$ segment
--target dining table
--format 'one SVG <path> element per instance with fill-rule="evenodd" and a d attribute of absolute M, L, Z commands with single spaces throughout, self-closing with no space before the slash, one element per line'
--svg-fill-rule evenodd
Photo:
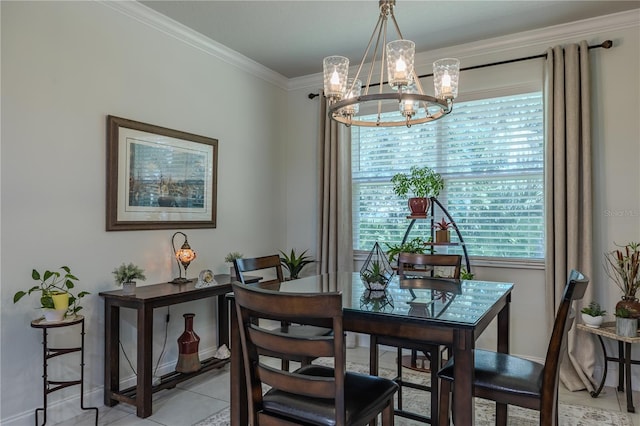
<path fill-rule="evenodd" d="M 457 425 L 474 425 L 474 403 L 473 394 L 475 341 L 497 317 L 497 351 L 509 353 L 509 311 L 513 283 L 472 280 L 457 280 L 418 276 L 412 279 L 393 276 L 384 290 L 369 290 L 359 273 L 339 272 L 305 277 L 280 283 L 279 292 L 341 292 L 343 301 L 343 324 L 345 331 L 411 340 L 419 343 L 445 345 L 456 360 L 454 373 L 456 380 L 455 396 L 452 406 Z M 233 294 L 226 295 L 230 302 L 230 340 L 231 350 L 230 383 L 230 410 L 232 426 L 246 426 L 248 417 L 247 408 L 247 391 L 241 346 Z"/>

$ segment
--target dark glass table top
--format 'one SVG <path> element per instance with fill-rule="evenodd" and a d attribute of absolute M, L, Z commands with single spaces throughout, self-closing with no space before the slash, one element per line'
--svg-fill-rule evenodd
<path fill-rule="evenodd" d="M 477 280 L 459 280 L 425 277 L 400 279 L 397 275 L 391 279 L 385 291 L 371 291 L 366 288 L 358 273 L 335 273 L 301 278 L 296 280 L 283 282 L 280 287 L 281 292 L 326 292 L 341 291 L 343 295 L 343 308 L 346 313 L 350 312 L 365 315 L 386 315 L 445 324 L 466 325 L 472 326 L 478 323 L 499 300 L 509 295 L 513 288 L 513 283 L 481 281 Z"/>

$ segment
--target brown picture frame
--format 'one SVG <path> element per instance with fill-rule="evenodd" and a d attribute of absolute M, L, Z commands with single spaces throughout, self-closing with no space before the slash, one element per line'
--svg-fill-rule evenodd
<path fill-rule="evenodd" d="M 106 231 L 176 229 L 216 228 L 217 194 L 217 172 L 218 140 L 202 136 L 109 115 L 107 120 L 106 215 Z"/>

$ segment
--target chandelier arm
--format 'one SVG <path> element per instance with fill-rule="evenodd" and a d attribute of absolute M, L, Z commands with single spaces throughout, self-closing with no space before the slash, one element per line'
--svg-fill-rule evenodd
<path fill-rule="evenodd" d="M 392 7 L 390 13 L 391 17 L 398 35 L 400 39 L 404 39 L 394 14 L 393 9 Z"/>
<path fill-rule="evenodd" d="M 374 60 L 372 64 L 375 62 L 375 56 L 377 52 L 380 32 L 379 28 L 381 25 L 382 19 L 382 15 L 380 15 L 372 33 L 369 40 L 363 56 L 357 71 L 353 80 L 357 80 L 363 68 L 370 50 L 373 41 L 377 32 L 378 37 L 374 51 Z M 371 71 L 370 71 L 366 86 L 367 93 L 370 83 L 371 75 Z"/>

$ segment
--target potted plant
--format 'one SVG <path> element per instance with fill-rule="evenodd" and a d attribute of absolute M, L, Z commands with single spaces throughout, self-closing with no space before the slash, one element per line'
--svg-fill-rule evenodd
<path fill-rule="evenodd" d="M 365 287 L 369 290 L 384 290 L 386 287 L 391 277 L 387 272 L 386 274 L 384 269 L 378 261 L 374 261 L 370 263 L 367 269 L 361 272 L 361 277 L 365 284 Z"/>
<path fill-rule="evenodd" d="M 234 281 L 235 275 L 235 273 L 234 260 L 243 258 L 243 254 L 239 252 L 229 252 L 225 257 L 225 263 L 227 263 L 231 264 L 230 269 L 230 279 Z"/>
<path fill-rule="evenodd" d="M 616 334 L 625 337 L 637 337 L 638 319 L 631 316 L 631 312 L 625 307 L 618 307 L 615 312 L 616 320 Z"/>
<path fill-rule="evenodd" d="M 616 304 L 616 309 L 623 307 L 629 310 L 631 317 L 640 318 L 640 303 L 636 297 L 636 293 L 640 285 L 640 243 L 634 242 L 630 242 L 609 252 L 605 253 L 605 261 L 604 265 L 606 273 L 616 284 L 622 292 L 622 300 Z"/>
<path fill-rule="evenodd" d="M 79 304 L 79 299 L 91 293 L 84 291 L 80 292 L 75 296 L 71 290 L 75 288 L 75 282 L 79 279 L 73 275 L 68 266 L 59 267 L 64 273 L 46 270 L 42 275 L 39 271 L 32 269 L 32 279 L 39 282 L 39 284 L 30 288 L 27 292 L 23 291 L 16 292 L 12 301 L 16 303 L 26 295 L 30 295 L 35 292 L 40 292 L 40 303 L 46 321 L 59 321 L 68 316 L 74 316 L 83 308 Z"/>
<path fill-rule="evenodd" d="M 435 243 L 450 243 L 450 231 L 451 223 L 446 221 L 444 216 L 441 221 L 435 223 L 434 227 L 436 228 L 435 235 Z"/>
<path fill-rule="evenodd" d="M 463 280 L 473 280 L 475 275 L 474 273 L 470 272 L 464 267 L 462 267 L 460 273 L 460 279 Z"/>
<path fill-rule="evenodd" d="M 112 271 L 115 278 L 116 283 L 123 286 L 123 292 L 127 294 L 135 293 L 136 283 L 134 280 L 138 279 L 143 281 L 146 280 L 146 276 L 144 274 L 144 270 L 140 268 L 132 263 L 127 264 L 123 263 L 122 265 Z"/>
<path fill-rule="evenodd" d="M 300 278 L 298 277 L 302 269 L 307 265 L 315 261 L 310 257 L 305 255 L 307 250 L 303 251 L 298 257 L 292 248 L 289 255 L 281 251 L 282 256 L 280 257 L 281 263 L 285 269 L 289 272 L 291 280 Z"/>
<path fill-rule="evenodd" d="M 411 212 L 411 216 L 418 217 L 425 217 L 429 206 L 429 197 L 437 197 L 444 187 L 444 181 L 440 174 L 426 166 L 422 167 L 412 166 L 409 173 L 397 173 L 392 177 L 391 182 L 393 185 L 393 190 L 396 195 L 400 197 L 405 197 L 410 191 L 413 195 L 408 201 Z"/>
<path fill-rule="evenodd" d="M 428 250 L 427 246 L 426 241 L 419 237 L 417 237 L 403 244 L 393 244 L 385 243 L 388 249 L 387 254 L 389 262 L 393 263 L 399 253 L 411 253 L 424 254 Z"/>
<path fill-rule="evenodd" d="M 582 318 L 585 324 L 586 325 L 593 328 L 599 328 L 604 320 L 604 314 L 606 314 L 606 311 L 602 309 L 599 303 L 592 301 L 589 305 L 581 309 Z"/>

